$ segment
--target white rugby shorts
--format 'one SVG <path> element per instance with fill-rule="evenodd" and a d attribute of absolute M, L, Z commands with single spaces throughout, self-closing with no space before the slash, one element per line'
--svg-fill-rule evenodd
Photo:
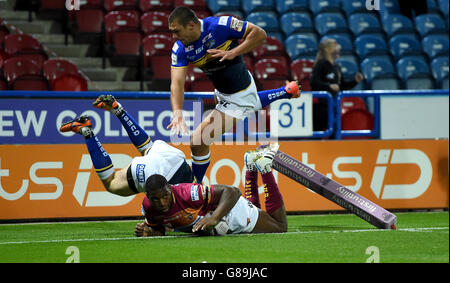
<path fill-rule="evenodd" d="M 225 221 L 226 221 L 232 234 L 246 233 L 250 233 L 254 228 L 258 219 L 259 213 L 259 209 L 248 200 L 241 196 L 235 205 L 225 217 Z"/>
<path fill-rule="evenodd" d="M 259 110 L 262 108 L 261 102 L 257 93 L 256 85 L 252 76 L 250 72 L 249 74 L 251 78 L 251 83 L 249 87 L 243 90 L 233 94 L 226 94 L 222 93 L 215 89 L 215 94 L 217 98 L 218 102 L 216 106 L 217 110 L 228 115 L 241 120 L 246 118 L 250 114 Z"/>

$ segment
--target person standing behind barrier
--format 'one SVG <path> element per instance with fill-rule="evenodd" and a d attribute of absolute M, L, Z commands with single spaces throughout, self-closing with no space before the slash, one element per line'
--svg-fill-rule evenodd
<path fill-rule="evenodd" d="M 353 81 L 344 81 L 342 77 L 340 66 L 334 61 L 340 57 L 341 46 L 334 39 L 328 38 L 330 39 L 324 39 L 319 45 L 310 81 L 312 91 L 329 91 L 333 97 L 336 97 L 339 92 L 343 90 L 347 90 L 351 89 L 364 79 L 363 75 L 359 71 L 355 76 Z M 328 124 L 328 102 L 324 99 L 320 99 L 318 103 L 313 103 L 313 129 L 317 131 L 327 130 Z"/>

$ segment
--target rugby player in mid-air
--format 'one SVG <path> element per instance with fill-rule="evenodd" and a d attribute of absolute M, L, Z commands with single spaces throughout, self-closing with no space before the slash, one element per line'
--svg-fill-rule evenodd
<path fill-rule="evenodd" d="M 63 123 L 59 130 L 62 132 L 67 132 L 71 131 L 83 135 L 96 172 L 99 177 L 108 191 L 114 194 L 122 196 L 128 196 L 141 192 L 145 192 L 145 183 L 148 177 L 154 174 L 159 174 L 165 177 L 170 184 L 185 183 L 193 182 L 193 177 L 191 169 L 187 163 L 183 152 L 175 148 L 160 140 L 152 141 L 145 131 L 141 128 L 133 118 L 112 95 L 101 95 L 93 103 L 94 107 L 100 108 L 109 111 L 118 118 L 128 134 L 130 139 L 142 156 L 133 158 L 132 163 L 125 168 L 115 171 L 111 158 L 102 146 L 100 142 L 93 132 L 91 122 L 88 116 L 82 116 L 70 121 Z"/>
<path fill-rule="evenodd" d="M 278 149 L 278 144 L 274 143 L 262 151 L 247 152 L 244 158 L 247 170 L 246 177 L 246 198 L 242 197 L 241 192 L 238 188 L 226 185 L 218 185 L 205 186 L 201 184 L 184 184 L 170 185 L 164 177 L 159 175 L 150 176 L 145 183 L 146 196 L 143 201 L 142 210 L 145 217 L 145 222 L 136 224 L 135 235 L 139 237 L 154 236 L 165 236 L 166 226 L 171 226 L 177 231 L 211 235 L 217 235 L 245 233 L 279 233 L 287 231 L 287 222 L 286 213 L 282 197 L 272 173 L 272 165 L 273 159 Z M 260 172 L 264 186 L 266 211 L 260 209 L 257 182 L 258 171 Z"/>
<path fill-rule="evenodd" d="M 298 82 L 291 82 L 277 89 L 258 92 L 254 81 L 243 60 L 242 55 L 251 51 L 261 44 L 267 37 L 265 31 L 259 27 L 247 21 L 242 21 L 230 16 L 197 18 L 195 12 L 188 8 L 180 6 L 174 9 L 169 17 L 169 28 L 176 40 L 172 48 L 171 79 L 171 101 L 173 113 L 172 121 L 167 128 L 172 128 L 176 134 L 183 133 L 187 134 L 188 130 L 182 114 L 184 98 L 184 88 L 189 62 L 200 68 L 211 80 L 215 89 L 216 107 L 193 132 L 191 140 L 192 170 L 197 182 L 201 183 L 210 162 L 210 144 L 233 127 L 237 119 L 245 119 L 249 114 L 264 108 L 272 102 L 279 99 L 300 97 Z"/>

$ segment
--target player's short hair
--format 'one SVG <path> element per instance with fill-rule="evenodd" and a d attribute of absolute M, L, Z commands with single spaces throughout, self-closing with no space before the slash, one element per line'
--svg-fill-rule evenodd
<path fill-rule="evenodd" d="M 164 189 L 169 185 L 168 182 L 164 176 L 157 174 L 153 174 L 155 175 L 151 175 L 146 181 L 145 186 L 146 193 L 148 194 L 152 192 L 154 192 L 158 190 Z"/>
<path fill-rule="evenodd" d="M 178 6 L 170 14 L 168 19 L 169 23 L 173 23 L 175 21 L 184 27 L 191 21 L 192 21 L 196 24 L 200 22 L 194 11 L 187 7 L 182 6 Z"/>

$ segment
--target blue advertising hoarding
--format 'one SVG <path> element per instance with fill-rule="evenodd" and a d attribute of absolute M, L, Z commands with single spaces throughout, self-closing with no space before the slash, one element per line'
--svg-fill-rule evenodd
<path fill-rule="evenodd" d="M 74 132 L 60 133 L 59 128 L 62 123 L 81 115 L 88 115 L 91 119 L 94 132 L 103 143 L 129 143 L 130 141 L 118 118 L 109 112 L 92 106 L 93 99 L 65 98 L 38 99 L 26 98 L 6 98 L 0 100 L 0 144 L 69 144 L 84 143 L 84 139 L 74 136 Z M 178 137 L 173 135 L 167 127 L 172 117 L 172 111 L 170 100 L 136 99 L 120 99 L 120 102 L 125 109 L 149 135 L 153 140 L 160 139 L 165 141 L 178 142 L 189 141 L 189 136 Z M 201 100 L 185 100 L 184 107 L 184 116 L 187 124 L 191 130 L 200 123 L 201 117 L 193 113 L 202 113 L 203 108 Z"/>

